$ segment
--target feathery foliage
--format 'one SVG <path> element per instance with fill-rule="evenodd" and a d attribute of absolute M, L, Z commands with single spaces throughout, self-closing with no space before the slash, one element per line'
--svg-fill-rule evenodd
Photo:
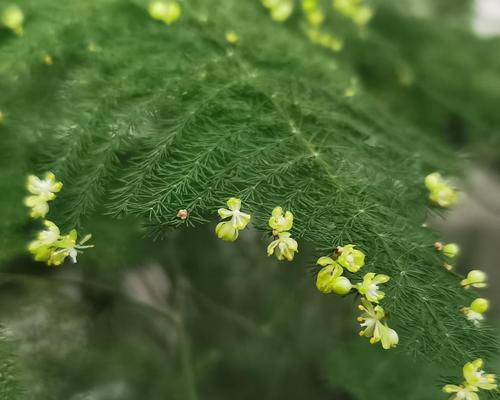
<path fill-rule="evenodd" d="M 24 251 L 26 222 L 22 201 L 24 176 L 29 172 L 53 171 L 66 185 L 51 209 L 51 218 L 66 227 L 87 226 L 96 214 L 138 219 L 152 237 L 161 238 L 172 228 L 209 222 L 229 197 L 239 196 L 265 240 L 269 240 L 267 219 L 277 204 L 294 212 L 293 237 L 312 248 L 307 261 L 312 264 L 317 256 L 330 254 L 337 246 L 353 242 L 368 255 L 365 270 L 391 275 L 383 304 L 400 336 L 400 350 L 446 363 L 462 363 L 494 352 L 496 345 L 490 328 L 473 326 L 458 312 L 473 296 L 459 287 L 460 278 L 442 269 L 442 259 L 432 247 L 437 235 L 421 226 L 430 212 L 422 177 L 435 170 L 459 174 L 460 159 L 446 141 L 451 126 L 464 132 L 462 144 L 475 146 L 476 132 L 488 132 L 488 143 L 498 143 L 498 115 L 493 99 L 498 99 L 500 83 L 494 73 L 500 63 L 498 40 L 480 41 L 455 21 L 465 21 L 465 11 L 440 24 L 441 13 L 419 19 L 411 18 L 388 1 L 374 2 L 377 15 L 363 33 L 331 11 L 330 2 L 324 2 L 332 29 L 344 37 L 346 51 L 335 54 L 308 41 L 299 5 L 290 20 L 282 24 L 273 22 L 259 1 L 190 0 L 182 2 L 183 17 L 170 27 L 150 18 L 143 0 L 96 0 L 64 2 L 53 0 L 27 0 L 18 2 L 27 15 L 24 37 L 18 38 L 6 30 L 1 31 L 0 108 L 8 114 L 2 127 L 1 188 L 2 260 L 8 260 Z M 344 95 L 356 76 L 361 82 L 354 97 Z M 224 32 L 234 30 L 241 40 L 236 44 L 227 43 Z M 190 211 L 186 222 L 176 217 L 179 208 Z M 106 245 L 107 237 L 94 236 L 97 247 Z M 398 73 L 410 73 L 411 80 L 398 81 Z M 52 65 L 43 64 L 44 55 L 51 55 Z"/>

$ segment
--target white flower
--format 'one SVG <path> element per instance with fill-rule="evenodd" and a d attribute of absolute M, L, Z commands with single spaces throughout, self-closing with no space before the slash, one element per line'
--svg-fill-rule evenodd
<path fill-rule="evenodd" d="M 373 344 L 381 342 L 382 346 L 386 350 L 396 346 L 399 342 L 399 338 L 397 332 L 381 322 L 385 317 L 385 311 L 381 306 L 377 305 L 375 307 L 367 300 L 363 298 L 358 308 L 364 313 L 357 319 L 363 329 L 359 334 L 370 338 L 370 343 Z"/>
<path fill-rule="evenodd" d="M 389 281 L 390 277 L 386 275 L 380 274 L 371 273 L 367 273 L 364 277 L 362 283 L 356 284 L 356 288 L 360 294 L 365 296 L 368 301 L 372 302 L 377 303 L 385 297 L 384 292 L 380 291 L 378 285 Z"/>
<path fill-rule="evenodd" d="M 245 228 L 250 221 L 251 217 L 250 215 L 240 211 L 241 205 L 241 200 L 236 198 L 230 198 L 227 202 L 229 209 L 221 208 L 218 211 L 219 216 L 223 219 L 231 218 L 231 220 L 219 223 L 216 228 L 216 233 L 220 239 L 227 241 L 235 241 L 238 237 L 239 231 Z"/>
<path fill-rule="evenodd" d="M 33 218 L 45 217 L 49 210 L 48 202 L 56 198 L 55 193 L 59 192 L 63 186 L 62 182 L 56 181 L 55 175 L 50 172 L 45 175 L 45 179 L 41 179 L 33 175 L 28 176 L 26 187 L 27 189 L 32 195 L 25 198 L 24 203 L 27 207 L 31 208 L 30 216 Z"/>
<path fill-rule="evenodd" d="M 284 260 L 292 261 L 296 252 L 298 252 L 298 243 L 294 239 L 290 237 L 292 235 L 288 232 L 280 232 L 275 240 L 269 244 L 267 250 L 268 256 L 270 256 L 274 253 L 279 261 Z"/>

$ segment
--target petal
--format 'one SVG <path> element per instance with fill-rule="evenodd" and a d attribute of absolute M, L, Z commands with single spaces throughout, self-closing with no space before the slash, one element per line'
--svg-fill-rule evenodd
<path fill-rule="evenodd" d="M 45 180 L 49 182 L 50 184 L 50 190 L 53 192 L 59 192 L 62 188 L 63 185 L 62 182 L 57 182 L 56 179 L 55 175 L 51 172 L 48 172 L 45 176 Z"/>
<path fill-rule="evenodd" d="M 293 224 L 293 214 L 289 211 L 287 211 L 284 216 L 285 220 L 283 224 L 282 225 L 282 230 L 287 231 L 288 231 L 292 228 Z"/>
<path fill-rule="evenodd" d="M 241 200 L 237 198 L 231 197 L 227 202 L 227 204 L 230 210 L 235 211 L 239 211 L 241 207 Z"/>
<path fill-rule="evenodd" d="M 362 267 L 363 267 L 364 263 L 365 255 L 364 253 L 358 250 L 354 250 L 353 252 L 355 264 L 358 266 L 358 269 Z"/>
<path fill-rule="evenodd" d="M 276 207 L 275 207 L 272 212 L 272 217 L 276 218 L 282 215 L 283 214 L 283 210 L 282 207 L 278 207 L 280 206 Z"/>
<path fill-rule="evenodd" d="M 367 272 L 364 276 L 363 280 L 366 281 L 371 281 L 375 278 L 376 274 L 372 272 L 368 273 Z"/>
<path fill-rule="evenodd" d="M 435 172 L 430 174 L 425 177 L 425 185 L 430 192 L 443 183 L 443 180 L 441 174 L 437 172 Z"/>
<path fill-rule="evenodd" d="M 48 202 L 37 202 L 32 208 L 30 215 L 33 218 L 44 218 L 48 212 L 49 211 L 49 207 L 47 203 Z"/>
<path fill-rule="evenodd" d="M 479 383 L 481 384 L 477 384 L 477 388 L 478 387 L 484 390 L 493 390 L 497 388 L 497 385 L 494 383 Z"/>
<path fill-rule="evenodd" d="M 321 266 L 333 265 L 335 262 L 331 257 L 323 256 L 324 257 L 320 257 L 317 261 L 317 264 Z"/>
<path fill-rule="evenodd" d="M 279 240 L 275 240 L 269 244 L 267 248 L 267 252 L 268 256 L 271 256 L 274 252 L 275 249 L 279 242 Z"/>
<path fill-rule="evenodd" d="M 464 365 L 463 370 L 463 375 L 466 381 L 471 384 L 475 384 L 477 380 L 476 374 L 477 370 L 472 362 L 469 362 Z"/>
<path fill-rule="evenodd" d="M 238 212 L 240 211 L 235 211 L 233 214 L 232 223 L 235 228 L 239 230 L 243 229 L 247 226 L 250 221 L 251 217 L 249 214 Z"/>
<path fill-rule="evenodd" d="M 237 239 L 238 235 L 238 230 L 237 230 L 232 226 L 231 222 L 220 222 L 216 227 L 216 234 L 217 234 L 219 238 L 225 241 L 234 241 Z"/>
<path fill-rule="evenodd" d="M 318 273 L 316 279 L 316 286 L 318 290 L 324 293 L 328 293 L 331 292 L 332 272 L 333 268 L 330 266 L 329 266 L 322 268 Z"/>
<path fill-rule="evenodd" d="M 460 386 L 451 384 L 447 384 L 442 388 L 443 392 L 448 393 L 454 393 L 460 391 L 462 388 Z"/>
<path fill-rule="evenodd" d="M 59 236 L 60 235 L 60 231 L 56 224 L 51 221 L 45 219 L 44 224 L 48 229 L 50 231 Z"/>
<path fill-rule="evenodd" d="M 477 393 L 471 392 L 467 394 L 466 400 L 480 400 L 479 395 Z"/>
<path fill-rule="evenodd" d="M 297 241 L 292 238 L 286 238 L 282 240 L 290 250 L 296 252 L 298 251 L 298 245 Z"/>
<path fill-rule="evenodd" d="M 373 280 L 373 282 L 377 284 L 384 283 L 388 282 L 390 279 L 390 277 L 386 275 L 380 274 L 378 276 L 377 274 Z"/>
<path fill-rule="evenodd" d="M 40 180 L 39 178 L 34 175 L 30 175 L 27 177 L 26 184 L 26 188 L 29 192 L 35 194 L 39 194 L 34 190 L 36 190 L 35 187 L 39 184 Z"/>
<path fill-rule="evenodd" d="M 233 214 L 233 212 L 229 210 L 224 208 L 220 208 L 218 211 L 219 216 L 223 219 L 225 219 L 231 217 Z"/>
<path fill-rule="evenodd" d="M 59 250 L 59 251 L 52 252 L 49 259 L 48 258 L 47 264 L 50 266 L 58 266 L 62 264 L 68 255 L 68 250 L 62 250 L 64 251 Z"/>

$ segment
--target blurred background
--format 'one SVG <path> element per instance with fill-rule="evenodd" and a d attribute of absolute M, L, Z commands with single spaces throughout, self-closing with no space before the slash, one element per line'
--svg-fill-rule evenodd
<path fill-rule="evenodd" d="M 88 230 L 109 239 L 106 244 L 87 252 L 77 265 L 51 270 L 33 262 L 27 254 L 2 265 L 0 295 L 3 306 L 0 328 L 0 398 L 39 399 L 89 400 L 144 399 L 214 400 L 233 399 L 401 400 L 429 400 L 443 397 L 436 379 L 442 372 L 438 365 L 413 359 L 396 351 L 388 353 L 358 338 L 357 314 L 352 297 L 333 302 L 311 286 L 313 271 L 304 267 L 313 261 L 307 248 L 303 249 L 295 262 L 289 265 L 277 264 L 263 252 L 260 233 L 252 229 L 237 242 L 229 245 L 218 240 L 213 232 L 214 223 L 195 229 L 178 229 L 157 242 L 144 237 L 138 220 L 115 221 L 102 218 L 89 223 Z M 463 250 L 455 268 L 462 273 L 477 267 L 490 275 L 490 287 L 481 293 L 493 303 L 487 318 L 500 329 L 500 270 L 500 149 L 482 149 L 493 156 L 484 163 L 472 156 L 460 185 L 463 189 L 461 204 L 444 217 L 434 216 L 426 223 L 441 234 L 443 242 L 457 242 Z M 500 34 L 500 3 L 495 0 L 476 0 L 472 27 L 478 35 L 489 37 Z M 463 142 L 459 123 L 449 128 L 449 142 L 455 145 Z M 488 361 L 490 366 L 500 372 L 500 358 Z M 416 3 L 415 14 L 427 12 Z"/>

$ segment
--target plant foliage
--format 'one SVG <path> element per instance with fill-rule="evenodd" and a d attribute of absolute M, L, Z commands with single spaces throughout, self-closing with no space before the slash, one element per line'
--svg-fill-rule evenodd
<path fill-rule="evenodd" d="M 279 204 L 295 214 L 293 235 L 307 250 L 305 272 L 318 256 L 330 254 L 337 246 L 353 242 L 368 255 L 365 270 L 391 275 L 384 304 L 400 337 L 399 350 L 456 366 L 478 356 L 488 357 L 497 347 L 489 326 L 475 327 L 458 312 L 473 296 L 459 287 L 460 277 L 443 270 L 441 256 L 434 251 L 435 234 L 423 226 L 430 210 L 422 177 L 435 170 L 460 175 L 460 155 L 447 141 L 451 129 L 463 133 L 458 145 L 476 146 L 476 132 L 488 132 L 481 140 L 498 145 L 498 114 L 493 102 L 500 94 L 498 40 L 480 40 L 467 30 L 465 5 L 440 24 L 441 14 L 426 0 L 428 16 L 415 18 L 387 1 L 374 2 L 376 17 L 363 32 L 334 13 L 329 2 L 323 2 L 331 28 L 344 38 L 345 50 L 336 54 L 309 42 L 298 2 L 291 18 L 283 23 L 274 22 L 259 1 L 185 0 L 182 4 L 182 19 L 168 27 L 150 17 L 142 0 L 95 0 L 63 2 L 52 0 L 18 1 L 26 15 L 24 37 L 17 37 L 7 30 L 0 32 L 0 109 L 7 114 L 0 130 L 2 136 L 0 189 L 1 259 L 7 262 L 25 251 L 27 220 L 22 204 L 26 173 L 52 170 L 65 185 L 51 209 L 51 218 L 67 228 L 88 226 L 97 215 L 140 220 L 149 235 L 158 239 L 174 228 L 212 222 L 216 211 L 230 196 L 240 197 L 256 228 L 263 233 L 262 252 L 270 238 L 267 222 L 272 209 Z M 224 37 L 227 30 L 236 31 L 240 42 L 231 45 Z M 107 247 L 107 236 L 94 235 L 96 247 Z M 355 77 L 359 83 L 353 96 L 345 96 Z M 179 209 L 187 209 L 190 217 L 184 221 L 176 217 Z M 412 83 L 398 80 L 402 72 L 410 74 Z M 47 54 L 53 59 L 50 66 L 42 61 Z"/>

